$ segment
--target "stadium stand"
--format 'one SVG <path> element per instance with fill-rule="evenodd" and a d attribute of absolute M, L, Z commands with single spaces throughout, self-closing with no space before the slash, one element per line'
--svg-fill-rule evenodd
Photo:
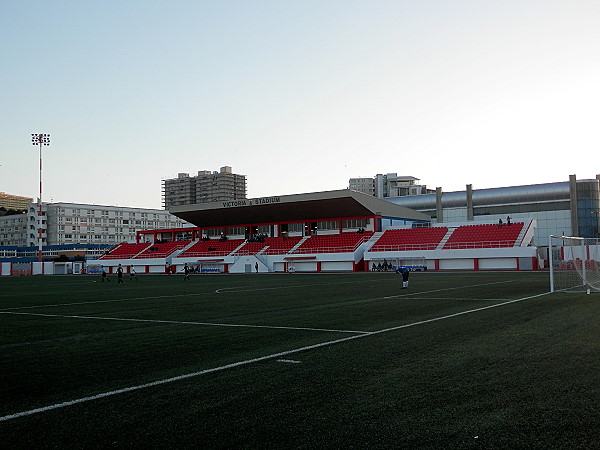
<path fill-rule="evenodd" d="M 422 250 L 432 250 L 436 249 L 448 231 L 448 227 L 434 227 L 430 228 L 396 229 L 386 230 L 369 251 L 399 251 Z"/>
<path fill-rule="evenodd" d="M 192 242 L 188 240 L 186 241 L 173 241 L 161 243 L 155 243 L 150 246 L 134 257 L 135 259 L 150 258 L 165 258 L 171 255 L 176 251 L 182 249 Z"/>
<path fill-rule="evenodd" d="M 493 248 L 510 247 L 514 246 L 523 226 L 523 223 L 513 223 L 515 224 L 499 226 L 494 224 L 483 224 L 462 226 L 455 229 L 442 248 L 446 249 L 462 249 L 485 248 Z"/>
<path fill-rule="evenodd" d="M 102 260 L 121 259 L 126 259 L 133 258 L 144 250 L 152 245 L 148 243 L 121 243 L 111 249 L 108 254 L 103 255 L 98 259 Z"/>

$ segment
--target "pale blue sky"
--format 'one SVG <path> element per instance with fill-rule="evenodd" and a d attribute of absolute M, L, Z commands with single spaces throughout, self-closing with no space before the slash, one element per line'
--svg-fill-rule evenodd
<path fill-rule="evenodd" d="M 51 146 L 44 149 L 44 200 L 161 208 L 161 178 L 231 166 L 234 172 L 247 175 L 248 197 L 291 194 L 347 188 L 349 178 L 390 172 L 417 177 L 432 188 L 440 186 L 446 191 L 461 190 L 469 182 L 475 189 L 567 180 L 570 174 L 592 179 L 600 170 L 600 2 L 596 0 L 490 1 L 481 0 L 357 1 L 260 1 L 106 0 L 101 2 L 0 0 L 0 124 L 0 192 L 37 197 L 38 188 L 38 151 L 30 143 L 31 132 L 51 133 Z"/>

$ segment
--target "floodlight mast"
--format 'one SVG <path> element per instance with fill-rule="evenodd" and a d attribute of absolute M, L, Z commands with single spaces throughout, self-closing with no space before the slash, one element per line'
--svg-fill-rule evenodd
<path fill-rule="evenodd" d="M 39 193 L 38 228 L 38 261 L 42 263 L 42 247 L 43 243 L 42 232 L 42 217 L 43 213 L 42 208 L 42 146 L 47 145 L 45 146 L 50 146 L 50 135 L 43 133 L 39 133 L 35 134 L 32 134 L 32 144 L 39 146 Z M 42 274 L 43 272 L 43 266 L 42 268 Z"/>

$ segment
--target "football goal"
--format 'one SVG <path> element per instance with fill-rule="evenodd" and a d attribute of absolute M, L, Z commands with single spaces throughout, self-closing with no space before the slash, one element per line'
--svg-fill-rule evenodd
<path fill-rule="evenodd" d="M 600 238 L 586 238 L 563 236 L 555 236 L 551 235 L 549 241 L 550 277 L 550 287 L 552 292 L 561 291 L 583 292 L 588 291 L 595 291 L 600 292 Z"/>

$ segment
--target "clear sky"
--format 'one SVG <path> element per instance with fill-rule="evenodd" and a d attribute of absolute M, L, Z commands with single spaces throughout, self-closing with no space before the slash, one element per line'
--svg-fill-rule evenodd
<path fill-rule="evenodd" d="M 348 178 L 394 172 L 417 177 L 431 188 L 442 187 L 444 191 L 463 190 L 468 183 L 476 189 L 568 180 L 570 174 L 593 179 L 600 171 L 600 1 L 596 0 L 238 0 L 108 0 L 93 2 L 74 0 L 0 0 L 0 192 L 38 197 L 38 151 L 31 143 L 31 133 L 51 133 L 51 146 L 44 148 L 43 199 L 49 201 L 161 208 L 161 179 L 229 165 L 235 173 L 246 175 L 249 198 L 348 188 Z"/>

